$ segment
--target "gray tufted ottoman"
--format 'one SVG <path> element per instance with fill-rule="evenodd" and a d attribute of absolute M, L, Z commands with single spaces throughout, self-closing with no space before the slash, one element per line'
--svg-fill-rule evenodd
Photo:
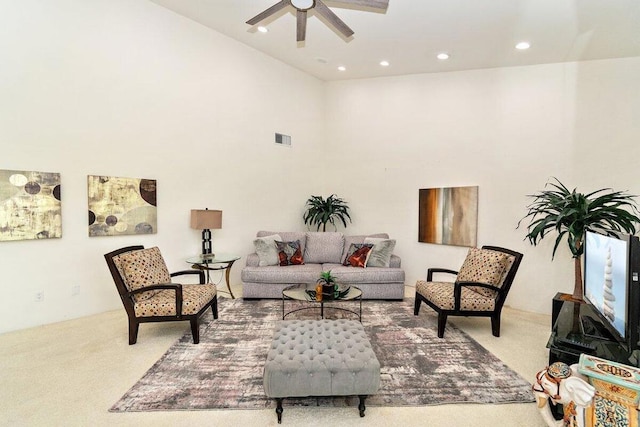
<path fill-rule="evenodd" d="M 265 364 L 263 382 L 266 395 L 277 400 L 276 413 L 280 424 L 282 417 L 282 399 L 287 397 L 332 396 L 345 396 L 358 395 L 360 416 L 364 417 L 365 407 L 365 398 L 378 390 L 380 379 L 380 365 L 372 349 L 361 322 L 343 319 L 332 320 L 290 320 L 280 322 L 276 328 L 271 346 Z"/>

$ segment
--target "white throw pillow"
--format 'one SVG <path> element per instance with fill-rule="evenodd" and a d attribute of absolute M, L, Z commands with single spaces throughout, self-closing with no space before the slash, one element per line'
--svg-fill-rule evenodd
<path fill-rule="evenodd" d="M 259 258 L 259 266 L 268 266 L 279 265 L 279 260 L 277 247 L 275 241 L 282 241 L 281 235 L 275 234 L 269 236 L 259 237 L 254 240 L 255 251 Z"/>
<path fill-rule="evenodd" d="M 390 267 L 390 259 L 396 244 L 396 240 L 394 239 L 374 238 L 368 237 L 364 239 L 364 243 L 370 243 L 374 244 L 367 261 L 367 267 Z"/>

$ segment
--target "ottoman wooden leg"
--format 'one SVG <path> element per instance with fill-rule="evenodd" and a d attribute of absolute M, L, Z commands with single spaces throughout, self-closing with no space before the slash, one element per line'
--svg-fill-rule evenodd
<path fill-rule="evenodd" d="M 365 415 L 365 408 L 366 410 L 365 403 L 366 395 L 359 395 L 359 407 L 358 405 L 360 417 L 364 417 Z"/>
<path fill-rule="evenodd" d="M 276 398 L 277 408 L 276 406 L 276 411 L 278 422 L 278 424 L 281 424 L 282 418 L 283 409 L 282 404 L 283 398 Z"/>

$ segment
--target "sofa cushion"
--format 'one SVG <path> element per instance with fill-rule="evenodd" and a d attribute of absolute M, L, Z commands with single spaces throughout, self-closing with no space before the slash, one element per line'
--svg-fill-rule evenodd
<path fill-rule="evenodd" d="M 260 237 L 254 240 L 255 251 L 259 258 L 259 262 L 258 265 L 260 266 L 279 265 L 279 260 L 277 247 L 274 241 L 282 241 L 282 237 L 277 234 L 268 236 Z"/>
<path fill-rule="evenodd" d="M 395 249 L 396 240 L 392 239 L 366 237 L 365 239 L 365 243 L 372 243 L 373 247 L 367 263 L 367 267 L 390 267 L 390 259 L 394 249 Z"/>
<path fill-rule="evenodd" d="M 286 232 L 288 231 L 281 232 L 263 231 L 259 231 L 256 235 L 256 237 L 264 237 L 276 234 L 281 236 L 281 241 L 294 241 L 298 240 L 300 243 L 301 251 L 304 256 L 306 244 L 306 234 L 303 232 Z"/>
<path fill-rule="evenodd" d="M 137 317 L 168 316 L 173 316 L 177 315 L 176 300 L 176 292 L 173 290 L 166 289 L 160 291 L 152 297 L 144 300 L 135 302 L 134 306 L 134 310 Z M 182 315 L 192 315 L 197 313 L 207 304 L 211 301 L 216 294 L 216 286 L 213 284 L 184 284 L 182 287 L 183 296 L 182 309 Z"/>
<path fill-rule="evenodd" d="M 364 243 L 365 238 L 369 237 L 372 238 L 381 238 L 388 239 L 389 235 L 386 233 L 376 233 L 378 234 L 364 235 L 345 236 L 344 247 L 340 261 L 341 265 L 343 263 L 346 257 L 346 254 L 349 248 L 352 243 Z"/>
<path fill-rule="evenodd" d="M 306 248 L 304 254 L 305 262 L 310 263 L 340 263 L 343 250 L 344 240 L 343 234 L 339 232 L 306 232 Z"/>
<path fill-rule="evenodd" d="M 330 270 L 339 284 L 353 284 L 357 286 L 358 283 L 404 283 L 405 278 L 405 274 L 403 270 L 399 268 L 390 268 L 368 267 L 364 269 L 340 265 L 342 264 L 322 264 L 322 271 L 326 271 Z"/>
<path fill-rule="evenodd" d="M 454 293 L 454 284 L 449 282 L 434 282 L 418 281 L 416 284 L 416 291 L 443 310 L 453 310 L 455 306 Z M 466 287 L 462 287 L 461 291 L 460 310 L 471 311 L 495 311 L 495 299 L 480 294 Z"/>
<path fill-rule="evenodd" d="M 246 267 L 242 269 L 241 276 L 241 280 L 245 283 L 266 283 L 283 284 L 316 283 L 322 271 L 322 264 L 305 264 L 303 265 L 294 265 L 283 268 L 279 266 L 253 267 Z"/>
<path fill-rule="evenodd" d="M 342 265 L 348 266 L 364 268 L 367 266 L 367 261 L 371 252 L 373 244 L 360 244 L 352 243 L 347 253 L 347 255 Z"/>
<path fill-rule="evenodd" d="M 299 265 L 305 264 L 300 247 L 300 242 L 296 240 L 296 241 L 287 242 L 275 241 L 277 248 L 280 266 Z"/>

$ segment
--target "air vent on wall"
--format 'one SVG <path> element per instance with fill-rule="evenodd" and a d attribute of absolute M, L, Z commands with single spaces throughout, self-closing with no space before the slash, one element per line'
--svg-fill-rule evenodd
<path fill-rule="evenodd" d="M 275 137 L 275 143 L 278 144 L 287 146 L 291 146 L 291 137 L 288 135 L 281 134 L 276 132 Z"/>

